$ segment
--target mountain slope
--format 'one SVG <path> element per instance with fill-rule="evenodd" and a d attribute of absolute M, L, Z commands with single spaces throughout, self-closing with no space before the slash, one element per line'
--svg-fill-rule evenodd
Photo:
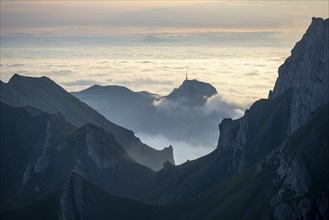
<path fill-rule="evenodd" d="M 0 211 L 0 215 L 1 219 L 72 219 L 153 219 L 161 219 L 157 212 L 157 208 L 143 203 L 139 201 L 127 198 L 113 196 L 96 185 L 90 182 L 77 173 L 72 172 L 69 176 L 62 190 L 50 193 L 44 197 L 26 206 L 16 210 L 6 211 Z"/>
<path fill-rule="evenodd" d="M 151 94 L 145 93 L 140 93 L 134 92 L 125 87 L 117 86 L 103 86 L 95 85 L 79 92 L 72 92 L 71 94 L 83 101 L 106 117 L 114 122 L 119 124 L 125 127 L 133 129 L 135 132 L 140 127 L 147 126 L 147 123 L 151 123 L 152 120 L 148 119 L 154 114 L 154 109 L 153 104 L 154 98 Z"/>
<path fill-rule="evenodd" d="M 1 178 L 5 180 L 1 182 L 1 209 L 7 209 L 20 207 L 43 196 L 51 192 L 60 190 L 63 186 L 69 173 L 73 170 L 96 184 L 106 190 L 116 195 L 134 197 L 139 196 L 142 184 L 153 175 L 153 171 L 136 162 L 129 156 L 111 134 L 106 132 L 103 128 L 88 124 L 80 128 L 76 128 L 66 122 L 63 116 L 59 115 L 51 115 L 29 107 L 21 108 L 13 107 L 1 102 L 1 149 L 1 159 L 0 163 L 1 171 Z"/>
<path fill-rule="evenodd" d="M 174 163 L 173 158 L 173 153 L 171 148 L 166 148 L 161 151 L 156 150 L 142 143 L 139 138 L 135 137 L 134 133 L 107 120 L 96 111 L 74 97 L 48 78 L 46 77 L 37 78 L 20 76 L 15 74 L 8 83 L 1 82 L 1 99 L 14 106 L 22 107 L 28 105 L 52 114 L 59 112 L 71 123 L 76 126 L 80 127 L 88 123 L 103 127 L 107 131 L 111 133 L 125 149 L 128 154 L 130 155 L 140 163 L 149 167 L 155 170 L 159 170 L 163 167 L 163 163 L 168 160 Z"/>
<path fill-rule="evenodd" d="M 232 163 L 236 165 L 234 170 L 239 172 L 265 156 L 278 144 L 306 121 L 312 112 L 322 105 L 329 101 L 328 85 L 329 81 L 328 73 L 324 66 L 320 69 L 316 62 L 329 64 L 328 50 L 316 50 L 315 48 L 321 48 L 325 42 L 325 48 L 328 48 L 329 30 L 329 19 L 323 20 L 322 18 L 314 19 L 306 32 L 302 38 L 295 46 L 291 55 L 279 69 L 279 75 L 273 93 L 270 92 L 270 98 L 264 102 L 273 103 L 269 110 L 263 107 L 258 110 L 256 102 L 246 113 L 244 117 L 235 121 L 223 120 L 220 125 L 220 129 L 221 135 L 218 144 L 218 152 L 226 151 L 230 151 L 232 156 Z M 282 101 L 283 99 L 287 100 L 283 105 L 282 113 L 278 117 L 274 117 L 273 113 L 277 108 L 276 100 Z M 309 64 L 307 69 L 303 69 L 299 66 L 304 62 Z M 291 69 L 286 72 L 283 71 L 289 63 Z M 297 60 L 301 58 L 305 59 L 290 64 L 290 60 Z M 309 50 L 302 50 L 299 48 L 313 48 Z M 315 61 L 309 62 L 311 56 Z M 291 80 L 285 79 L 288 76 Z"/>
<path fill-rule="evenodd" d="M 215 187 L 202 194 L 196 198 L 186 202 L 170 205 L 165 209 L 164 213 L 168 213 L 168 219 L 272 219 L 326 219 L 329 215 L 328 199 L 329 195 L 329 174 L 326 168 L 329 166 L 329 139 L 328 135 L 329 127 L 329 102 L 314 113 L 305 124 L 294 132 L 290 137 L 277 147 L 266 157 L 255 165 L 249 168 L 241 174 L 233 177 L 223 184 Z"/>
<path fill-rule="evenodd" d="M 31 107 L 21 108 L 14 108 L 0 101 L 1 106 L 0 110 L 1 116 L 1 132 L 0 136 L 1 146 L 0 148 L 1 154 L 0 166 L 1 178 L 0 186 L 1 184 L 1 207 L 7 206 L 17 198 L 17 194 L 19 193 L 31 177 L 32 172 L 36 174 L 38 173 L 48 166 L 45 155 L 46 151 L 53 145 L 59 145 L 64 137 L 75 129 L 75 127 L 67 123 L 62 115 L 50 115 Z M 32 200 L 36 195 L 36 193 L 30 196 Z M 57 176 L 56 180 L 60 181 L 61 177 Z M 57 181 L 51 184 L 56 185 Z M 37 191 L 40 190 L 39 186 Z"/>
<path fill-rule="evenodd" d="M 290 133 L 297 129 L 307 119 L 308 115 L 329 100 L 329 49 L 329 19 L 313 18 L 310 26 L 300 41 L 295 46 L 291 52 L 291 56 L 286 59 L 283 65 L 279 66 L 279 76 L 276 82 L 273 92 L 270 92 L 270 98 L 275 97 L 283 93 L 292 87 L 295 94 L 293 98 L 290 111 L 292 116 L 289 122 L 289 128 L 288 132 Z"/>

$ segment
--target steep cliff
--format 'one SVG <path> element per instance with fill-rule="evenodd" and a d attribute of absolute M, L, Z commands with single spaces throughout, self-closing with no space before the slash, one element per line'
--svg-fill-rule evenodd
<path fill-rule="evenodd" d="M 219 126 L 221 134 L 218 143 L 218 152 L 228 151 L 232 156 L 231 163 L 228 169 L 238 172 L 242 171 L 247 167 L 255 163 L 269 153 L 276 146 L 304 123 L 313 111 L 329 101 L 329 58 L 328 54 L 329 42 L 329 19 L 313 18 L 310 26 L 300 41 L 295 46 L 290 56 L 279 69 L 279 76 L 276 82 L 273 92 L 270 91 L 269 99 L 257 101 L 250 109 L 246 111 L 244 116 L 238 120 L 224 119 Z"/>
<path fill-rule="evenodd" d="M 291 115 L 289 123 L 288 133 L 290 133 L 297 129 L 301 124 L 305 122 L 309 115 L 320 106 L 326 103 L 329 99 L 329 34 L 329 19 L 313 18 L 310 26 L 300 41 L 295 46 L 291 52 L 291 56 L 286 59 L 283 65 L 279 66 L 279 76 L 276 82 L 273 92 L 270 92 L 270 99 L 274 98 L 292 88 L 294 93 L 290 109 Z"/>

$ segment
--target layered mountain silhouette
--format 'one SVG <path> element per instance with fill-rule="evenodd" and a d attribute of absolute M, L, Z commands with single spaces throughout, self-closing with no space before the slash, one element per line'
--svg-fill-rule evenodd
<path fill-rule="evenodd" d="M 60 114 L 49 114 L 32 107 L 12 107 L 5 101 L 1 101 L 1 177 L 7 177 L 1 183 L 1 207 L 0 216 L 4 219 L 19 219 L 23 218 L 48 219 L 327 219 L 329 215 L 328 199 L 329 195 L 329 95 L 328 91 L 329 39 L 329 19 L 313 18 L 311 25 L 292 51 L 291 55 L 279 69 L 279 75 L 274 88 L 267 99 L 258 100 L 246 111 L 244 116 L 236 120 L 228 119 L 222 120 L 219 126 L 220 132 L 217 148 L 211 153 L 198 159 L 176 166 L 169 162 L 164 162 L 164 168 L 155 172 L 143 166 L 130 157 L 115 136 L 100 126 L 90 124 L 79 126 L 70 124 L 68 119 Z"/>
<path fill-rule="evenodd" d="M 101 127 L 90 124 L 77 128 L 67 122 L 61 114 L 51 115 L 30 107 L 19 108 L 10 106 L 1 101 L 1 155 L 6 157 L 1 158 L 1 176 L 3 180 L 1 183 L 1 207 L 11 208 L 20 207 L 46 195 L 50 192 L 62 189 L 71 171 L 78 173 L 91 181 L 96 182 L 99 186 L 116 195 L 127 196 L 137 196 L 141 189 L 141 185 L 147 179 L 151 177 L 154 171 L 138 163 L 126 153 L 124 149 L 115 139 L 113 135 L 107 132 Z"/>
<path fill-rule="evenodd" d="M 154 149 L 142 143 L 139 138 L 136 137 L 133 132 L 117 125 L 107 120 L 100 114 L 96 111 L 67 92 L 54 82 L 46 77 L 37 78 L 21 76 L 16 73 L 9 81 L 8 83 L 1 82 L 1 99 L 11 105 L 19 107 L 30 106 L 52 114 L 60 113 L 65 117 L 67 121 L 77 127 L 81 127 L 88 123 L 89 123 L 102 127 L 107 131 L 114 135 L 115 139 L 124 147 L 126 152 L 138 162 L 151 168 L 151 169 L 158 170 L 162 168 L 164 162 L 168 160 L 174 164 L 172 148 L 168 147 L 160 151 Z"/>
<path fill-rule="evenodd" d="M 162 97 L 158 95 L 145 92 L 134 92 L 127 88 L 120 86 L 103 86 L 95 85 L 79 92 L 73 92 L 72 94 L 102 114 L 107 118 L 117 123 L 133 130 L 138 133 L 143 133 L 151 135 L 162 135 L 173 141 L 181 141 L 196 146 L 206 146 L 213 147 L 217 144 L 218 134 L 217 126 L 218 120 L 231 116 L 237 106 L 222 101 L 216 90 L 212 85 L 196 80 L 185 80 L 180 86 L 172 91 L 169 95 Z M 222 106 L 219 108 L 215 109 L 206 102 L 215 97 L 215 104 Z"/>
<path fill-rule="evenodd" d="M 144 38 L 142 42 L 147 43 L 155 43 L 164 42 L 164 39 L 160 38 L 150 35 L 148 35 L 148 36 Z"/>

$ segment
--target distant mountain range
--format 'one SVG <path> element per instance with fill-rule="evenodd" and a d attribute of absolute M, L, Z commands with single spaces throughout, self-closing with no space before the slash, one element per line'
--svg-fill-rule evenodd
<path fill-rule="evenodd" d="M 198 159 L 176 166 L 166 161 L 162 170 L 156 172 L 136 162 L 124 147 L 124 142 L 119 140 L 111 131 L 116 131 L 114 126 L 109 129 L 102 125 L 89 123 L 78 126 L 73 119 L 69 120 L 69 115 L 77 119 L 65 111 L 55 114 L 48 114 L 39 108 L 59 109 L 60 103 L 63 107 L 72 108 L 71 102 L 55 102 L 60 94 L 56 93 L 45 97 L 46 89 L 39 90 L 44 84 L 48 90 L 53 91 L 48 79 L 28 79 L 39 84 L 20 83 L 21 86 L 7 86 L 13 83 L 1 84 L 1 180 L 1 198 L 0 219 L 252 219 L 328 219 L 329 213 L 328 199 L 329 195 L 329 94 L 328 90 L 329 76 L 329 19 L 313 18 L 310 26 L 300 41 L 296 44 L 289 57 L 279 69 L 279 75 L 274 88 L 267 99 L 258 100 L 246 111 L 244 116 L 236 120 L 228 119 L 222 120 L 219 126 L 220 132 L 217 148 L 209 154 Z M 11 102 L 22 103 L 26 99 L 38 106 L 13 107 L 4 97 Z M 215 92 L 207 89 L 211 95 Z M 152 99 L 149 94 L 146 99 Z"/>
<path fill-rule="evenodd" d="M 163 97 L 146 92 L 134 92 L 125 87 L 117 86 L 103 86 L 95 85 L 79 92 L 72 92 L 72 94 L 105 116 L 105 117 L 138 133 L 143 133 L 151 135 L 162 135 L 173 141 L 181 141 L 196 146 L 204 146 L 215 147 L 218 137 L 218 121 L 226 117 L 232 117 L 236 106 L 222 101 L 222 108 L 212 109 L 209 107 L 207 101 L 215 97 L 217 102 L 221 102 L 221 99 L 216 90 L 212 85 L 196 80 L 185 80 L 180 87 L 175 89 L 168 95 Z"/>
<path fill-rule="evenodd" d="M 137 161 L 155 170 L 159 170 L 163 167 L 163 163 L 168 160 L 174 164 L 172 148 L 166 148 L 161 151 L 156 150 L 142 143 L 139 138 L 135 137 L 134 133 L 107 120 L 99 113 L 73 96 L 47 77 L 38 78 L 21 76 L 16 73 L 9 81 L 8 83 L 1 82 L 0 86 L 1 92 L 1 99 L 10 105 L 19 107 L 30 106 L 41 110 L 48 113 L 55 114 L 60 113 L 65 117 L 68 122 L 77 127 L 81 127 L 88 123 L 89 123 L 102 127 L 107 131 L 114 135 L 117 141 L 124 147 L 126 152 L 130 155 Z"/>
<path fill-rule="evenodd" d="M 156 37 L 151 35 L 147 36 L 142 42 L 147 43 L 155 43 L 161 42 L 165 41 L 161 38 Z"/>

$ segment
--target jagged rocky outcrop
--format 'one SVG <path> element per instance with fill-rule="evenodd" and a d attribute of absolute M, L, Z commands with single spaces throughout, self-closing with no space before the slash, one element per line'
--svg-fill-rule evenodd
<path fill-rule="evenodd" d="M 233 121 L 229 119 L 223 120 L 219 126 L 220 132 L 221 133 L 218 144 L 218 152 L 227 151 L 231 151 L 232 157 L 232 164 L 233 170 L 240 171 L 254 163 L 266 155 L 278 144 L 305 122 L 313 111 L 329 101 L 329 72 L 328 68 L 329 60 L 328 52 L 329 42 L 329 19 L 313 18 L 311 24 L 301 40 L 295 46 L 290 56 L 279 69 L 279 76 L 276 82 L 273 92 L 270 92 L 269 99 L 257 101 L 245 114 L 242 118 Z M 268 135 L 272 140 L 265 144 L 261 141 L 265 139 Z M 253 153 L 258 152 L 257 158 Z"/>
<path fill-rule="evenodd" d="M 329 28 L 329 19 L 313 18 L 312 22 L 304 36 L 295 46 L 291 55 L 279 69 L 279 76 L 274 89 L 267 100 L 261 100 L 252 105 L 250 109 L 246 111 L 244 116 L 238 120 L 224 119 L 219 126 L 221 135 L 218 144 L 218 154 L 229 153 L 231 157 L 230 162 L 227 166 L 228 172 L 241 174 L 268 155 L 274 149 L 288 138 L 288 142 L 298 136 L 297 142 L 305 139 L 293 133 L 306 123 L 314 111 L 329 102 L 329 72 L 328 68 L 329 60 L 328 52 Z M 323 192 L 315 191 L 318 193 L 316 198 L 309 195 L 310 191 L 315 190 L 315 186 L 318 182 L 312 178 L 309 170 L 321 170 L 327 166 L 325 161 L 328 156 L 328 141 L 322 136 L 322 142 L 316 139 L 316 134 L 314 130 L 308 129 L 309 138 L 303 142 L 303 147 L 308 148 L 304 145 L 309 145 L 308 151 L 303 152 L 303 156 L 297 151 L 298 156 L 294 154 L 287 156 L 291 152 L 285 144 L 281 145 L 281 152 L 277 155 L 280 166 L 277 170 L 279 177 L 273 181 L 273 189 L 276 196 L 272 198 L 270 206 L 274 207 L 274 219 L 308 219 L 314 215 L 314 209 L 319 209 L 320 205 L 315 201 L 322 200 L 321 204 L 327 203 L 322 198 L 328 196 L 327 184 L 329 179 L 329 175 L 326 171 L 321 178 L 324 184 Z M 325 121 L 318 134 L 327 133 L 329 129 Z M 328 105 L 322 112 L 323 121 L 327 119 Z M 328 211 L 327 205 L 318 215 L 324 217 Z M 321 156 L 315 156 L 317 151 L 322 151 Z M 317 118 L 317 122 L 321 124 L 321 118 Z M 318 164 L 310 161 L 319 160 Z M 309 168 L 311 162 L 314 166 Z M 278 190 L 278 185 L 283 188 Z M 288 205 L 287 200 L 291 201 Z M 297 146 L 288 146 L 292 148 Z"/>
<path fill-rule="evenodd" d="M 60 113 L 65 117 L 67 121 L 77 127 L 81 127 L 88 123 L 89 123 L 102 127 L 108 132 L 114 135 L 115 139 L 124 147 L 126 152 L 138 162 L 154 170 L 158 170 L 162 168 L 164 162 L 168 160 L 174 163 L 173 154 L 172 150 L 168 149 L 165 149 L 161 151 L 153 149 L 140 141 L 140 139 L 135 136 L 133 132 L 117 125 L 108 120 L 96 111 L 67 92 L 53 81 L 46 77 L 39 78 L 22 76 L 16 74 L 6 83 L 0 82 L 0 95 L 2 100 L 14 106 L 21 107 L 30 106 L 52 114 Z"/>
<path fill-rule="evenodd" d="M 178 219 L 276 219 L 284 220 L 289 219 L 326 219 L 329 215 L 329 207 L 328 203 L 329 193 L 329 175 L 326 167 L 329 167 L 329 136 L 327 135 L 329 128 L 329 103 L 319 109 L 298 129 L 287 139 L 275 148 L 272 152 L 257 163 L 238 175 L 234 175 L 223 183 L 213 187 L 201 193 L 196 197 L 179 203 L 168 205 L 164 214 L 169 219 L 173 218 Z"/>
<path fill-rule="evenodd" d="M 3 158 L 0 162 L 1 172 L 1 178 L 5 180 L 1 182 L 1 209 L 8 209 L 21 207 L 44 196 L 49 193 L 61 189 L 66 181 L 68 174 L 72 171 L 95 183 L 99 186 L 115 195 L 138 197 L 141 190 L 141 186 L 145 180 L 150 178 L 154 172 L 148 168 L 141 165 L 128 155 L 120 144 L 115 140 L 114 136 L 104 130 L 103 128 L 88 124 L 80 128 L 77 128 L 66 122 L 65 118 L 60 114 L 52 115 L 30 107 L 22 108 L 13 107 L 1 102 L 1 154 Z"/>
<path fill-rule="evenodd" d="M 308 29 L 300 41 L 295 46 L 291 52 L 291 56 L 285 60 L 284 64 L 279 67 L 279 76 L 276 82 L 274 89 L 269 98 L 271 99 L 278 96 L 290 89 L 293 89 L 294 94 L 290 110 L 291 116 L 289 123 L 288 133 L 292 132 L 305 122 L 310 114 L 320 106 L 326 103 L 329 99 L 329 46 L 329 20 L 321 18 L 312 18 L 312 22 Z"/>

